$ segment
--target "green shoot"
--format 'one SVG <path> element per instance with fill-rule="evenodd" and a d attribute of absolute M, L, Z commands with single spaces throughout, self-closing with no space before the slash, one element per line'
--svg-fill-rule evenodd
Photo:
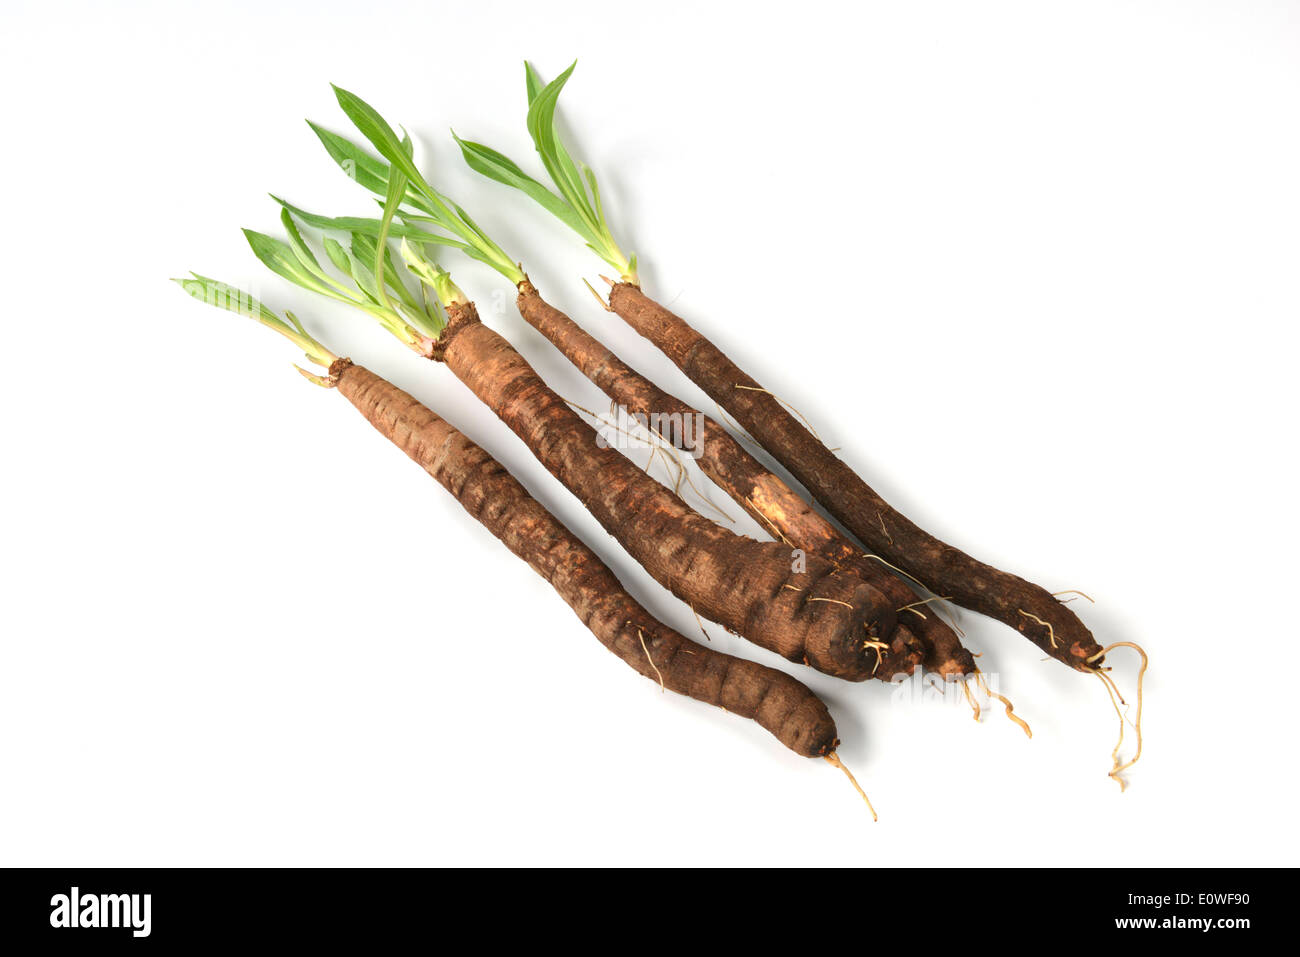
<path fill-rule="evenodd" d="M 450 273 L 436 263 L 428 259 L 408 242 L 404 240 L 401 246 L 401 255 L 409 270 L 423 283 L 433 291 L 437 300 L 444 310 L 452 304 L 463 304 L 468 302 L 467 297 L 451 279 Z"/>
<path fill-rule="evenodd" d="M 520 190 L 580 235 L 592 251 L 619 272 L 624 281 L 634 284 L 638 281 L 635 255 L 626 255 L 614 238 L 606 219 L 595 174 L 591 169 L 574 161 L 559 136 L 556 125 L 555 112 L 560 93 L 576 65 L 576 61 L 550 84 L 543 84 L 530 63 L 525 64 L 528 100 L 527 129 L 556 192 L 528 176 L 517 164 L 501 153 L 482 144 L 463 140 L 453 134 L 468 165 L 484 176 Z"/>
<path fill-rule="evenodd" d="M 400 138 L 379 113 L 354 94 L 334 86 L 337 99 L 345 114 L 387 163 L 372 156 L 356 144 L 336 134 L 331 134 L 311 124 L 330 154 L 348 174 L 372 191 L 385 197 L 385 208 L 393 198 L 413 209 L 393 211 L 405 222 L 432 225 L 451 235 L 455 240 L 441 239 L 439 244 L 457 246 L 468 255 L 490 266 L 516 285 L 526 277 L 521 269 L 470 217 L 467 212 L 433 187 L 414 164 L 409 137 Z M 390 224 L 390 234 L 404 238 L 419 238 L 403 234 Z"/>
<path fill-rule="evenodd" d="M 293 314 L 286 311 L 287 321 L 281 318 L 247 292 L 216 280 L 191 272 L 192 278 L 178 278 L 173 280 L 194 298 L 220 308 L 254 319 L 288 339 L 304 352 L 311 363 L 327 368 L 338 358 L 309 335 Z M 318 378 L 300 369 L 310 379 L 318 382 Z"/>
<path fill-rule="evenodd" d="M 352 232 L 350 250 L 335 240 L 325 239 L 324 246 L 330 263 L 351 280 L 351 286 L 336 279 L 327 272 L 303 238 L 297 224 L 287 207 L 282 209 L 281 218 L 290 239 L 288 243 L 252 230 L 243 230 L 255 255 L 273 272 L 300 287 L 362 310 L 376 319 L 392 334 L 408 346 L 417 347 L 426 339 L 436 338 L 445 324 L 441 314 L 412 293 L 401 280 L 387 244 L 377 239 L 387 235 L 391 212 L 386 215 L 373 236 L 360 232 Z"/>
<path fill-rule="evenodd" d="M 373 193 L 384 195 L 387 189 L 388 165 L 347 138 L 326 130 L 309 120 L 308 125 L 317 136 L 330 156 L 348 176 Z M 408 205 L 428 215 L 434 214 L 435 210 L 408 184 L 405 200 Z"/>
<path fill-rule="evenodd" d="M 407 346 L 424 355 L 430 342 L 437 339 L 446 326 L 446 308 L 453 304 L 463 304 L 469 301 L 445 270 L 427 257 L 425 235 L 417 230 L 414 240 L 403 235 L 400 254 L 410 273 L 421 282 L 420 295 L 413 294 L 400 277 L 386 236 L 405 189 L 405 175 L 398 169 L 393 174 L 391 191 L 387 191 L 384 212 L 372 236 L 369 232 L 352 232 L 350 249 L 329 237 L 322 241 L 331 264 L 351 277 L 351 287 L 328 275 L 308 245 L 287 206 L 281 214 L 292 241 L 287 243 L 251 230 L 244 230 L 256 255 L 273 272 L 306 289 L 364 311 Z M 432 290 L 435 299 L 429 300 L 425 290 Z"/>

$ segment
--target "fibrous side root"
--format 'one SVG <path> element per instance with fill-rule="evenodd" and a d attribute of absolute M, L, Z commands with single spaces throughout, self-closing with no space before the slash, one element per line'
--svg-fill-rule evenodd
<path fill-rule="evenodd" d="M 1113 681 L 1102 669 L 1096 668 L 1093 673 L 1097 675 L 1105 687 L 1120 720 L 1120 734 L 1112 755 L 1113 766 L 1108 775 L 1120 785 L 1122 792 L 1126 787 L 1126 783 L 1121 776 L 1122 772 L 1134 766 L 1141 757 L 1143 741 L 1141 727 L 1143 700 L 1143 679 L 1149 663 L 1148 656 L 1140 646 L 1133 642 L 1122 641 L 1113 643 L 1088 659 L 1088 664 L 1098 660 L 1116 647 L 1127 647 L 1137 651 L 1141 659 L 1141 665 L 1138 672 L 1136 686 L 1136 714 L 1133 723 L 1137 744 L 1135 753 L 1129 761 L 1121 763 L 1119 753 L 1124 741 L 1125 731 L 1125 718 L 1119 707 L 1123 699 Z"/>
<path fill-rule="evenodd" d="M 838 768 L 845 774 L 863 800 L 866 804 L 873 817 L 873 821 L 878 821 L 878 816 L 874 809 L 869 798 L 857 781 L 855 777 L 835 752 L 823 756 L 829 763 Z"/>
<path fill-rule="evenodd" d="M 1032 731 L 1028 723 L 1014 713 L 1012 703 L 1003 695 L 991 692 L 984 680 L 983 674 L 976 668 L 974 674 L 977 683 L 986 696 L 992 699 L 996 699 L 1004 705 L 1006 717 L 1020 727 L 1028 738 L 1032 739 Z"/>

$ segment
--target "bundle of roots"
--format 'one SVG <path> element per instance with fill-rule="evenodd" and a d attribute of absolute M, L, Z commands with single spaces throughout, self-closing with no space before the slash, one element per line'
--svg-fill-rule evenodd
<path fill-rule="evenodd" d="M 484 403 L 653 579 L 690 607 L 702 627 L 706 618 L 786 659 L 852 682 L 926 676 L 966 698 L 977 721 L 991 701 L 1030 738 L 1031 729 L 977 666 L 947 603 L 984 614 L 1013 628 L 1054 660 L 1100 680 L 1121 721 L 1109 775 L 1120 784 L 1141 753 L 1142 687 L 1148 656 L 1130 640 L 1102 647 L 1069 604 L 1083 592 L 1048 590 L 939 540 L 890 505 L 820 437 L 803 416 L 739 367 L 720 347 L 642 290 L 636 262 L 616 241 L 604 214 L 594 172 L 574 163 L 555 130 L 555 103 L 573 68 L 546 85 L 527 67 L 528 131 L 554 190 L 490 147 L 457 139 L 471 168 L 524 193 L 575 231 L 617 275 L 601 303 L 649 341 L 713 402 L 731 429 L 652 382 L 543 296 L 522 269 L 464 210 L 431 184 L 414 162 L 412 144 L 358 96 L 336 89 L 339 105 L 374 150 L 312 125 L 333 159 L 357 182 L 383 198 L 380 217 L 326 217 L 278 200 L 287 240 L 246 230 L 254 254 L 272 271 L 309 291 L 352 305 L 436 367 L 444 367 Z M 825 759 L 853 778 L 838 757 L 835 725 L 824 702 L 791 675 L 693 642 L 656 619 L 634 600 L 598 555 L 546 510 L 486 451 L 396 386 L 326 349 L 290 312 L 280 316 L 240 291 L 197 274 L 181 282 L 192 295 L 255 319 L 293 341 L 319 369 L 302 373 L 314 383 L 342 394 L 372 425 L 431 475 L 506 547 L 544 577 L 601 643 L 639 673 L 669 689 L 753 720 L 797 754 Z M 677 479 L 666 486 L 604 438 L 607 421 L 556 393 L 505 337 L 482 322 L 474 304 L 431 256 L 446 247 L 461 250 L 512 285 L 519 314 L 610 400 L 611 408 L 678 466 Z M 702 495 L 714 514 L 704 514 L 686 500 L 684 454 L 767 534 L 762 540 L 728 528 L 727 514 Z M 1121 646 L 1139 654 L 1132 757 L 1121 758 L 1129 716 L 1105 656 Z M 319 228 L 328 269 L 305 238 L 302 223 Z M 762 462 L 746 439 L 777 463 L 793 481 Z"/>

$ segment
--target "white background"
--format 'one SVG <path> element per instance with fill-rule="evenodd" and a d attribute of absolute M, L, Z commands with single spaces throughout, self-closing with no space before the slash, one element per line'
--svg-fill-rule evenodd
<path fill-rule="evenodd" d="M 510 863 L 1051 865 L 1296 863 L 1294 736 L 1295 361 L 1300 304 L 1300 6 L 1294 3 L 850 4 L 371 3 L 79 4 L 6 2 L 0 23 L 5 231 L 0 691 L 0 863 L 53 865 Z M 327 82 L 348 86 L 415 134 L 419 162 L 519 259 L 551 298 L 668 388 L 712 408 L 653 348 L 594 305 L 579 281 L 602 270 L 572 235 L 514 194 L 465 170 L 447 129 L 494 144 L 538 172 L 523 126 L 523 58 L 549 76 L 581 59 L 560 107 L 578 153 L 602 175 L 613 226 L 642 257 L 644 283 L 803 412 L 875 488 L 941 537 L 1051 588 L 1087 590 L 1098 604 L 1076 606 L 1101 641 L 1138 640 L 1150 651 L 1145 754 L 1125 795 L 1106 777 L 1117 723 L 1101 685 L 1050 661 L 1002 625 L 962 612 L 969 643 L 1036 730 L 1031 742 L 994 710 L 976 725 L 964 703 L 895 702 L 884 684 L 848 685 L 777 660 L 711 626 L 713 645 L 792 671 L 823 695 L 882 820 L 874 825 L 839 773 L 788 753 L 756 725 L 657 689 L 603 650 L 552 592 L 338 397 L 308 386 L 292 371 L 293 348 L 250 323 L 189 301 L 168 279 L 191 268 L 253 289 L 274 308 L 292 307 L 327 344 L 393 378 L 489 448 L 606 558 L 648 607 L 686 634 L 697 634 L 691 613 L 646 577 L 452 375 L 404 353 L 383 332 L 261 271 L 238 229 L 280 230 L 267 190 L 335 214 L 365 214 L 371 199 L 336 171 L 301 119 L 346 129 Z M 462 285 L 563 394 L 592 407 L 602 400 L 510 308 L 510 289 L 488 270 L 448 257 Z M 1115 652 L 1116 677 L 1131 691 L 1136 662 Z"/>

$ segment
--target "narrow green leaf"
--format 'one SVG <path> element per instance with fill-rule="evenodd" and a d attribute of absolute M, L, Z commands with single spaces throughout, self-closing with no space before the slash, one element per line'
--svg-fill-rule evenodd
<path fill-rule="evenodd" d="M 304 267 L 316 274 L 323 274 L 320 265 L 313 252 L 303 239 L 292 217 L 287 209 L 281 208 L 281 220 L 289 236 L 290 245 Z"/>
<path fill-rule="evenodd" d="M 399 168 L 390 168 L 388 184 L 379 230 L 375 241 L 377 249 L 387 252 L 387 241 L 394 216 L 406 190 L 407 179 Z M 387 297 L 385 280 L 386 256 L 376 255 L 376 287 L 385 306 L 391 307 Z M 409 155 L 410 138 L 405 136 L 399 146 Z"/>
<path fill-rule="evenodd" d="M 336 240 L 330 237 L 324 237 L 323 244 L 327 255 L 336 267 L 347 275 L 351 274 L 350 257 L 342 245 Z"/>
<path fill-rule="evenodd" d="M 318 137 L 328 153 L 345 174 L 373 193 L 381 196 L 386 195 L 389 164 L 378 158 L 350 139 L 327 130 L 309 120 L 308 125 Z M 417 191 L 408 188 L 405 201 L 416 208 L 429 213 L 433 212 L 429 205 Z"/>
<path fill-rule="evenodd" d="M 512 266 L 508 256 L 484 231 L 469 215 L 463 208 L 458 205 L 454 207 L 457 214 L 468 229 L 481 240 L 481 248 L 494 259 Z"/>
<path fill-rule="evenodd" d="M 504 155 L 482 144 L 463 140 L 453 133 L 453 137 L 461 148 L 463 157 L 471 169 L 491 179 L 522 191 L 549 212 L 571 228 L 582 234 L 585 228 L 582 221 L 564 200 L 541 183 L 529 176 L 515 163 Z"/>
<path fill-rule="evenodd" d="M 370 191 L 381 194 L 386 190 L 388 164 L 369 153 L 350 139 L 327 130 L 308 119 L 308 124 L 332 158 L 348 176 Z"/>
<path fill-rule="evenodd" d="M 376 253 L 377 247 L 374 236 L 358 233 L 352 235 L 351 252 L 356 268 L 354 275 L 368 297 L 391 313 L 397 313 L 387 301 L 386 295 L 381 296 L 378 282 L 379 272 Z M 401 283 L 391 249 L 385 244 L 384 251 L 384 286 L 398 294 L 407 305 L 412 305 L 416 302 L 408 290 Z"/>
<path fill-rule="evenodd" d="M 244 234 L 256 257 L 273 272 L 285 279 L 305 289 L 348 302 L 348 297 L 329 285 L 305 267 L 289 245 L 270 236 L 245 228 Z"/>
<path fill-rule="evenodd" d="M 353 262 L 353 278 L 364 295 L 373 303 L 378 304 L 382 302 L 375 280 L 375 254 L 374 237 L 354 233 L 351 237 L 350 251 Z"/>
<path fill-rule="evenodd" d="M 527 117 L 527 128 L 545 167 L 559 191 L 594 233 L 597 227 L 594 214 L 589 205 L 581 177 L 576 166 L 556 136 L 554 126 L 554 115 L 559 96 L 576 66 L 576 61 L 539 92 L 530 105 Z"/>
<path fill-rule="evenodd" d="M 284 314 L 286 318 L 301 335 L 307 336 L 306 331 L 302 324 L 297 318 L 294 313 L 286 309 Z"/>
<path fill-rule="evenodd" d="M 529 61 L 525 61 L 527 100 L 530 107 L 537 96 L 545 86 L 536 70 Z"/>
<path fill-rule="evenodd" d="M 308 334 L 299 321 L 290 313 L 286 312 L 289 322 L 284 321 L 250 294 L 238 288 L 196 273 L 191 273 L 193 278 L 173 280 L 194 298 L 213 306 L 251 318 L 272 329 L 293 342 L 316 364 L 328 367 L 336 358 L 333 354 Z"/>
<path fill-rule="evenodd" d="M 377 218 L 353 217 L 330 217 L 306 211 L 273 194 L 273 198 L 300 220 L 319 229 L 328 229 L 351 233 L 361 233 L 372 236 L 378 235 L 381 220 Z M 464 248 L 465 244 L 457 240 L 414 227 L 395 223 L 390 226 L 390 235 L 396 238 L 409 238 L 414 241 Z M 430 217 L 408 217 L 437 225 L 438 221 Z M 403 219 L 409 218 L 403 213 Z"/>
<path fill-rule="evenodd" d="M 357 129 L 394 168 L 404 173 L 416 189 L 421 192 L 433 192 L 415 165 L 411 156 L 407 154 L 402 141 L 391 127 L 376 110 L 359 97 L 344 89 L 334 86 L 335 94 L 340 106 Z"/>
<path fill-rule="evenodd" d="M 466 222 L 451 210 L 452 202 L 432 187 L 414 164 L 409 137 L 400 138 L 380 114 L 357 96 L 336 86 L 335 90 L 340 106 L 363 135 L 390 163 L 390 170 L 402 173 L 426 201 L 426 208 L 437 224 L 465 241 L 467 253 L 496 269 L 515 283 L 522 279 L 522 273 L 509 257 L 477 228 Z"/>
<path fill-rule="evenodd" d="M 604 218 L 603 207 L 596 178 L 593 170 L 583 165 L 582 170 L 585 176 L 594 205 L 597 221 L 603 224 Z"/>
<path fill-rule="evenodd" d="M 280 318 L 252 295 L 236 287 L 196 273 L 191 273 L 192 278 L 179 278 L 173 280 L 191 296 L 213 306 L 274 326 L 281 323 Z"/>
<path fill-rule="evenodd" d="M 526 125 L 539 157 L 562 201 L 570 210 L 570 216 L 559 215 L 545 196 L 516 181 L 521 174 L 504 166 L 492 156 L 477 155 L 472 158 L 465 149 L 467 162 L 476 170 L 496 180 L 521 189 L 576 231 L 599 256 L 626 277 L 635 280 L 635 271 L 613 237 L 608 225 L 595 176 L 590 170 L 575 163 L 557 133 L 555 115 L 559 96 L 576 66 L 576 61 L 545 87 L 530 64 L 526 64 L 526 80 L 529 103 Z"/>

